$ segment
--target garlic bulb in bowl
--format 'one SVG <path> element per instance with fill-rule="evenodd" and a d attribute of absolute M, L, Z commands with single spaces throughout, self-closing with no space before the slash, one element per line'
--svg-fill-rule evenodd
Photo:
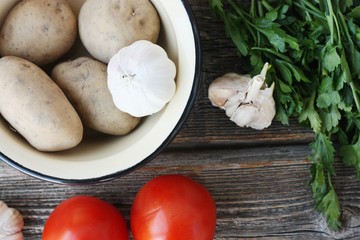
<path fill-rule="evenodd" d="M 165 50 L 158 45 L 146 40 L 139 40 L 128 46 L 123 48 L 111 58 L 107 68 L 108 78 L 108 86 L 113 98 L 115 104 L 121 111 L 126 112 L 135 117 L 141 117 L 153 114 L 161 110 L 171 99 L 175 95 L 176 86 L 175 82 L 176 68 L 175 64 L 169 59 Z"/>

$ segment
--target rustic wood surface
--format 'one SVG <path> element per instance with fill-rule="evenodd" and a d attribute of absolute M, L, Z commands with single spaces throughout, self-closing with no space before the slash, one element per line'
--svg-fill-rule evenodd
<path fill-rule="evenodd" d="M 288 127 L 276 122 L 265 131 L 259 131 L 237 127 L 226 118 L 223 111 L 212 107 L 207 97 L 207 87 L 215 77 L 230 71 L 241 71 L 241 65 L 232 42 L 225 36 L 222 23 L 211 16 L 207 0 L 189 0 L 196 18 L 201 38 L 203 57 L 203 72 L 201 85 L 195 105 L 184 127 L 167 149 L 147 165 L 125 176 L 112 181 L 93 185 L 75 186 L 61 185 L 45 182 L 23 174 L 0 161 L 0 198 L 10 206 L 20 210 L 25 220 L 24 235 L 26 239 L 40 239 L 43 226 L 50 213 L 61 201 L 74 195 L 85 194 L 99 197 L 117 206 L 128 221 L 131 204 L 136 193 L 142 185 L 157 175 L 171 173 L 179 173 L 191 177 L 208 188 L 216 201 L 217 209 L 217 226 L 215 239 L 360 239 L 360 181 L 356 179 L 353 169 L 342 166 L 339 157 L 336 163 L 337 176 L 334 181 L 343 211 L 342 218 L 345 226 L 339 231 L 334 233 L 328 229 L 321 215 L 313 210 L 312 194 L 308 185 L 310 163 L 305 159 L 309 152 L 308 145 L 314 135 L 310 130 L 299 125 L 293 120 Z"/>

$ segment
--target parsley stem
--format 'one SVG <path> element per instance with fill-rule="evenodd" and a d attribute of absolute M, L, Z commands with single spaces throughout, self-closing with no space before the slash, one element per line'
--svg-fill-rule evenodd
<path fill-rule="evenodd" d="M 342 49 L 341 37 L 341 33 L 339 23 L 335 14 L 333 10 L 332 2 L 331 0 L 327 0 L 325 3 L 327 7 L 326 17 L 331 35 L 330 36 L 330 41 L 332 45 L 335 45 L 335 36 L 337 35 L 338 44 Z M 335 28 L 336 30 L 336 35 L 335 32 Z"/>
<path fill-rule="evenodd" d="M 333 188 L 334 188 L 332 182 L 332 176 L 330 171 L 327 171 L 328 183 L 330 189 Z"/>
<path fill-rule="evenodd" d="M 256 16 L 255 5 L 255 0 L 251 0 L 250 14 L 253 18 L 254 17 Z"/>
<path fill-rule="evenodd" d="M 329 30 L 330 30 L 330 37 L 329 41 L 331 45 L 334 45 L 334 40 L 335 42 L 334 35 L 334 19 L 332 15 L 333 14 L 332 9 L 331 0 L 326 0 L 324 4 L 326 7 L 327 8 L 326 11 L 325 15 Z"/>
<path fill-rule="evenodd" d="M 290 58 L 285 55 L 273 50 L 268 48 L 254 47 L 250 49 L 252 49 L 253 50 L 266 52 L 271 54 L 282 59 L 283 60 L 288 62 L 292 64 L 293 64 L 293 62 Z"/>
<path fill-rule="evenodd" d="M 247 19 L 253 17 L 256 17 L 254 16 L 249 16 L 249 15 L 248 13 L 245 17 L 245 12 L 241 10 L 233 0 L 227 0 L 227 1 L 230 5 L 241 18 L 245 23 L 250 24 L 252 23 Z"/>
<path fill-rule="evenodd" d="M 256 31 L 256 33 L 254 33 L 254 28 L 255 30 L 254 24 L 249 20 L 247 19 L 253 19 L 257 17 L 254 15 L 250 15 L 242 10 L 233 0 L 227 0 L 227 1 L 234 10 L 240 17 L 240 18 L 244 24 L 243 28 L 247 28 L 249 33 L 252 35 L 252 39 L 254 39 L 254 42 L 258 42 L 260 45 L 259 38 L 260 40 L 259 31 Z M 252 4 L 255 4 L 255 0 L 252 0 Z M 252 13 L 250 14 L 256 14 L 254 13 L 256 12 Z M 229 21 L 230 23 L 230 18 Z"/>
<path fill-rule="evenodd" d="M 356 107 L 357 107 L 357 111 L 360 112 L 360 100 L 356 90 L 357 89 L 353 81 L 352 82 L 351 80 L 350 85 L 353 95 Z"/>
<path fill-rule="evenodd" d="M 313 20 L 312 16 L 311 16 L 309 11 L 304 11 L 304 12 L 306 16 L 306 20 L 309 22 L 313 21 Z M 303 1 L 300 1 L 300 4 L 296 2 L 294 4 L 298 6 L 301 4 L 303 10 L 307 9 L 306 8 L 306 6 L 305 6 Z"/>
<path fill-rule="evenodd" d="M 258 43 L 257 45 L 261 43 L 260 41 L 261 37 L 260 38 L 260 33 L 266 36 L 266 30 L 263 29 L 252 22 L 252 21 L 250 20 L 255 18 L 255 16 L 251 16 L 247 13 L 241 10 L 236 4 L 233 0 L 228 0 L 228 2 L 230 5 L 241 18 L 245 24 L 245 25 L 249 30 L 249 32 L 253 35 L 253 39 Z M 259 15 L 262 16 L 263 14 L 262 6 L 258 1 L 258 7 Z M 252 30 L 255 29 L 257 34 L 255 36 Z"/>
<path fill-rule="evenodd" d="M 261 3 L 266 9 L 268 13 L 269 12 L 273 10 L 273 8 L 266 0 L 262 0 Z"/>
<path fill-rule="evenodd" d="M 310 14 L 310 13 L 316 17 L 320 18 L 321 19 L 325 20 L 324 14 L 317 8 L 309 2 L 307 1 L 300 1 L 300 3 L 299 4 L 296 0 L 293 4 L 297 7 L 303 10 L 306 14 Z"/>
<path fill-rule="evenodd" d="M 322 12 L 310 2 L 308 1 L 300 1 L 302 2 L 307 6 L 311 9 L 310 10 L 318 14 L 320 15 L 318 16 L 322 16 Z"/>
<path fill-rule="evenodd" d="M 260 2 L 258 2 L 258 7 L 259 17 L 263 17 L 264 15 L 263 7 L 262 6 Z"/>
<path fill-rule="evenodd" d="M 342 13 L 340 12 L 338 13 L 341 26 L 337 26 L 338 35 L 340 35 L 340 27 L 342 26 L 342 30 L 347 40 L 348 38 L 348 45 L 350 46 L 350 50 L 352 53 L 354 46 L 354 45 L 351 39 L 351 37 L 348 29 L 346 23 L 345 19 Z M 353 95 L 355 104 L 358 112 L 360 111 L 360 101 L 357 89 L 354 82 L 351 80 L 349 84 Z M 340 43 L 342 47 L 342 43 L 340 41 Z M 339 37 L 339 42 L 340 40 L 340 36 Z"/>

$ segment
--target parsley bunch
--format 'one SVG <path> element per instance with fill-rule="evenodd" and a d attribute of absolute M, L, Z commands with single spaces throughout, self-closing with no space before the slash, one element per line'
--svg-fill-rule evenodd
<path fill-rule="evenodd" d="M 285 0 L 281 1 L 261 0 L 242 1 L 232 0 L 210 0 L 210 6 L 215 15 L 223 21 L 228 35 L 235 44 L 242 59 L 248 62 L 249 72 L 253 74 L 260 71 L 265 62 L 269 62 L 272 66 L 267 76 L 267 81 L 275 83 L 275 98 L 277 106 L 276 119 L 287 125 L 290 117 L 296 117 L 300 123 L 306 124 L 312 128 L 315 136 L 313 141 L 310 145 L 312 153 L 308 157 L 312 164 L 310 171 L 311 175 L 310 183 L 316 209 L 325 215 L 329 228 L 336 230 L 341 227 L 340 217 L 341 213 L 337 195 L 332 182 L 335 171 L 333 164 L 335 151 L 334 142 L 339 143 L 340 155 L 345 165 L 354 167 L 357 177 L 360 178 L 360 65 L 360 10 L 359 1 L 353 0 Z"/>

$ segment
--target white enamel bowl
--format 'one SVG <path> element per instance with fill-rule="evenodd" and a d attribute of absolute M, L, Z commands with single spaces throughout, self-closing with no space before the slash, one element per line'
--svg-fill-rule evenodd
<path fill-rule="evenodd" d="M 125 174 L 145 164 L 156 157 L 171 141 L 176 135 L 184 123 L 194 102 L 200 80 L 201 56 L 199 35 L 196 26 L 189 4 L 184 0 L 151 0 L 161 17 L 161 35 L 158 43 L 165 48 L 169 56 L 177 66 L 177 74 L 176 79 L 177 89 L 174 97 L 162 111 L 146 118 L 136 130 L 124 137 L 105 136 L 97 137 L 86 136 L 81 144 L 73 149 L 61 152 L 51 153 L 39 152 L 29 145 L 23 138 L 13 131 L 4 119 L 0 116 L 0 159 L 12 166 L 25 173 L 43 180 L 59 183 L 93 183 L 112 179 Z M 8 11 L 17 0 L 0 0 L 0 25 Z M 72 0 L 68 1 L 73 7 L 77 14 L 84 0 Z M 81 46 L 73 50 L 73 58 L 86 54 Z"/>

